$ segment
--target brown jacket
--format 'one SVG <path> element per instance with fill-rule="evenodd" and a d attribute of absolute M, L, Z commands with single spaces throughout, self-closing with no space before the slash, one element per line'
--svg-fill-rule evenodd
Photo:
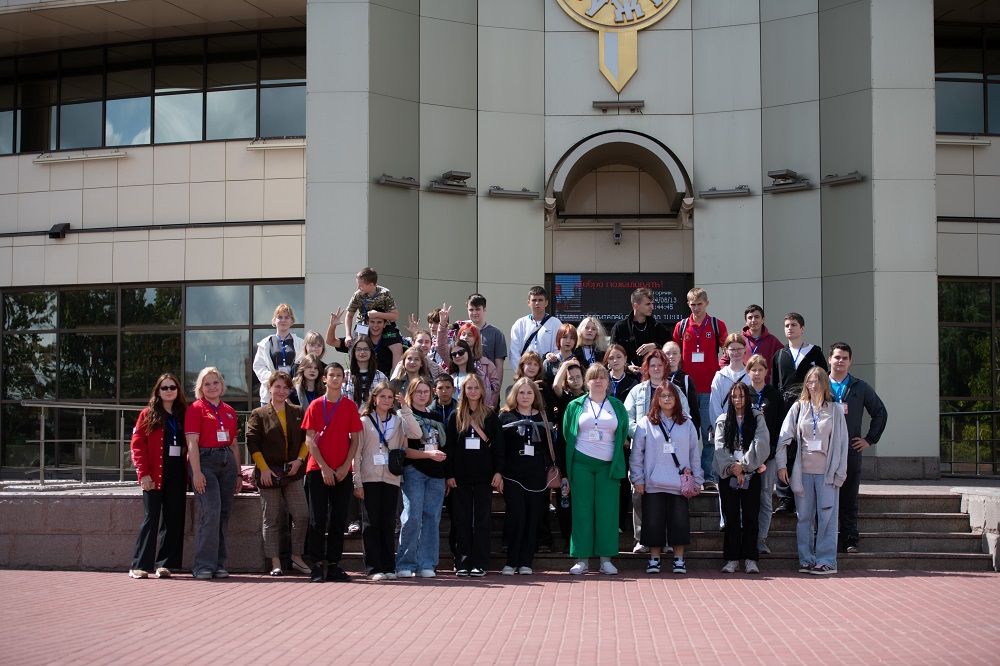
<path fill-rule="evenodd" d="M 276 412 L 270 403 L 253 410 L 248 418 L 246 429 L 246 438 L 248 450 L 251 457 L 256 451 L 261 453 L 270 468 L 281 469 L 285 463 L 295 460 L 298 455 L 304 440 L 304 432 L 301 426 L 304 414 L 302 408 L 286 401 L 285 408 L 287 431 L 287 441 Z M 286 477 L 288 481 L 303 478 L 305 469 L 305 462 L 294 477 Z M 259 470 L 255 469 L 255 478 L 259 484 Z"/>

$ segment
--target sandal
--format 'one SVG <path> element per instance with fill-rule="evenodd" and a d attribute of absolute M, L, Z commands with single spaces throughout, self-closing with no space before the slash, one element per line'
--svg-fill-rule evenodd
<path fill-rule="evenodd" d="M 307 566 L 300 565 L 293 561 L 292 562 L 292 566 L 293 570 L 303 574 L 311 574 L 311 569 Z"/>
<path fill-rule="evenodd" d="M 283 571 L 280 567 L 274 569 L 270 571 L 270 576 L 274 577 L 278 577 L 283 575 Z"/>

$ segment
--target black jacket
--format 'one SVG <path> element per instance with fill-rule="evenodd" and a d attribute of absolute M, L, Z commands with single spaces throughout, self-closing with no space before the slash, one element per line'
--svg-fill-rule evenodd
<path fill-rule="evenodd" d="M 634 313 L 630 312 L 626 317 L 618 321 L 612 328 L 610 337 L 612 343 L 620 345 L 626 349 L 629 363 L 636 366 L 640 366 L 643 359 L 638 356 L 636 352 L 637 348 L 647 343 L 655 343 L 657 347 L 662 349 L 663 345 L 671 339 L 671 334 L 664 324 L 658 322 L 650 315 L 643 324 L 635 324 Z"/>
<path fill-rule="evenodd" d="M 484 434 L 487 438 L 481 441 L 479 450 L 466 448 L 466 439 L 469 435 L 468 429 L 460 433 L 457 431 L 456 418 L 457 414 L 453 412 L 449 417 L 446 428 L 446 444 L 443 449 L 447 457 L 445 462 L 446 478 L 454 478 L 459 485 L 483 483 L 490 483 L 495 473 L 504 471 L 504 448 L 501 427 L 496 412 L 490 412 L 484 420 Z"/>
<path fill-rule="evenodd" d="M 883 433 L 887 423 L 887 411 L 884 404 L 871 386 L 862 380 L 849 375 L 849 380 L 841 401 L 846 404 L 847 410 L 845 415 L 849 439 L 861 436 L 863 410 L 867 410 L 871 419 L 868 432 L 863 438 L 871 445 L 877 444 Z M 856 453 L 851 447 L 848 454 Z"/>
<path fill-rule="evenodd" d="M 792 353 L 787 345 L 774 354 L 771 363 L 771 384 L 784 394 L 786 406 L 798 399 L 806 375 L 812 367 L 819 366 L 829 373 L 829 367 L 821 349 L 818 345 L 813 345 L 796 368 Z"/>

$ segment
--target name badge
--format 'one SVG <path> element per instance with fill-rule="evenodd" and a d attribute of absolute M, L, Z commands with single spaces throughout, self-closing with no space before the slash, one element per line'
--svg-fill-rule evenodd
<path fill-rule="evenodd" d="M 601 431 L 597 429 L 593 429 L 588 432 L 589 441 L 593 442 L 597 442 L 601 441 Z"/>
<path fill-rule="evenodd" d="M 291 370 L 291 367 L 287 365 L 282 365 L 277 367 L 278 371 L 283 372 L 287 374 L 289 374 Z"/>
<path fill-rule="evenodd" d="M 437 450 L 437 444 L 432 442 L 427 442 L 429 443 L 425 443 L 424 448 L 423 450 L 428 452 Z"/>
<path fill-rule="evenodd" d="M 468 450 L 480 450 L 481 446 L 481 440 L 477 437 L 467 437 L 465 441 L 465 448 Z"/>
<path fill-rule="evenodd" d="M 733 454 L 735 458 L 740 459 L 743 457 L 744 453 L 742 449 L 738 449 L 734 450 Z"/>
<path fill-rule="evenodd" d="M 822 440 L 805 440 L 807 451 L 812 452 L 822 451 Z"/>
<path fill-rule="evenodd" d="M 523 455 L 528 456 L 533 456 L 534 454 L 534 446 L 529 444 L 526 444 L 523 451 Z"/>
<path fill-rule="evenodd" d="M 362 324 L 358 324 L 355 329 L 356 335 L 368 335 L 369 331 L 368 325 Z"/>
<path fill-rule="evenodd" d="M 846 402 L 844 403 L 840 403 L 842 407 L 845 417 L 848 413 L 848 406 Z"/>
<path fill-rule="evenodd" d="M 378 466 L 386 464 L 386 455 L 378 453 L 373 456 L 374 465 Z"/>
<path fill-rule="evenodd" d="M 177 457 L 181 455 L 181 447 L 176 445 L 170 445 L 168 451 L 168 455 L 172 457 Z"/>
<path fill-rule="evenodd" d="M 691 361 L 695 363 L 700 363 L 705 361 L 705 354 L 700 352 L 692 353 Z"/>
<path fill-rule="evenodd" d="M 666 442 L 663 446 L 663 454 L 675 454 L 675 447 L 671 442 Z"/>
<path fill-rule="evenodd" d="M 229 443 L 229 435 L 228 431 L 224 430 L 218 430 L 217 433 L 217 441 L 222 442 Z"/>

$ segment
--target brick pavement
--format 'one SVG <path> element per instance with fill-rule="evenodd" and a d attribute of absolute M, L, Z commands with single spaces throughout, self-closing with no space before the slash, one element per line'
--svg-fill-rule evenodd
<path fill-rule="evenodd" d="M 0 662 L 8 666 L 27 664 L 241 664 L 264 663 L 440 664 L 523 663 L 552 664 L 672 663 L 681 664 L 995 664 L 1000 663 L 999 574 L 853 571 L 825 578 L 784 572 L 753 577 L 715 573 L 570 577 L 567 573 L 508 578 L 493 574 L 482 580 L 458 580 L 447 574 L 433 580 L 310 584 L 302 575 L 276 580 L 260 575 L 237 575 L 227 580 L 197 581 L 186 575 L 170 580 L 131 580 L 123 573 L 1 570 Z"/>

